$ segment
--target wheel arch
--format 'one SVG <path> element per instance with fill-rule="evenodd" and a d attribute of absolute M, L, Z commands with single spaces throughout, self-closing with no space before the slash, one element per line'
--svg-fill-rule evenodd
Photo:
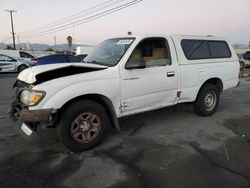
<path fill-rule="evenodd" d="M 117 116 L 116 115 L 115 109 L 113 105 L 111 100 L 107 97 L 103 95 L 99 94 L 88 94 L 84 95 L 78 96 L 74 98 L 73 98 L 68 101 L 60 108 L 59 113 L 60 114 L 69 106 L 73 103 L 82 100 L 91 100 L 96 102 L 102 106 L 107 112 L 109 119 L 110 117 L 112 127 L 116 129 L 118 131 L 120 131 L 120 127 Z"/>
<path fill-rule="evenodd" d="M 222 92 L 223 90 L 223 83 L 221 79 L 217 77 L 213 77 L 215 78 L 211 78 L 209 79 L 204 82 L 203 83 L 200 88 L 196 96 L 196 100 L 197 98 L 197 97 L 201 90 L 205 84 L 211 84 L 216 86 L 217 87 L 219 92 Z"/>
<path fill-rule="evenodd" d="M 19 72 L 20 67 L 23 66 L 27 68 L 29 68 L 29 66 L 23 63 L 24 64 L 19 64 L 17 67 L 17 71 Z"/>

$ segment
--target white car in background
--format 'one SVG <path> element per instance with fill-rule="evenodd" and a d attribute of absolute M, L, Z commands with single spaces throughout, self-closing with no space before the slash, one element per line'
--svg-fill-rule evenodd
<path fill-rule="evenodd" d="M 19 60 L 16 59 L 6 55 L 0 54 L 0 72 L 20 72 L 29 67 L 30 66 L 29 63 Z"/>
<path fill-rule="evenodd" d="M 35 58 L 34 56 L 27 52 L 19 50 L 0 50 L 0 54 L 6 55 L 16 59 L 16 60 L 20 60 L 24 62 L 28 62 L 27 63 L 31 62 L 33 58 Z"/>

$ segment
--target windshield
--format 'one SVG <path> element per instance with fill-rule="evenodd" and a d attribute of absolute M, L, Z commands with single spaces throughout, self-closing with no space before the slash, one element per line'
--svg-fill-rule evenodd
<path fill-rule="evenodd" d="M 84 60 L 87 63 L 91 63 L 104 65 L 109 66 L 115 66 L 119 61 L 125 53 L 134 40 L 134 38 L 117 38 L 113 39 L 109 39 L 104 41 L 97 46 Z"/>

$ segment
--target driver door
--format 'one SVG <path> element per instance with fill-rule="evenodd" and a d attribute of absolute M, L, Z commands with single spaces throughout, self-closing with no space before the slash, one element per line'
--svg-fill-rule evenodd
<path fill-rule="evenodd" d="M 171 105 L 176 103 L 179 78 L 178 68 L 176 64 L 171 64 L 171 55 L 169 47 L 168 42 L 165 38 L 147 38 L 140 42 L 137 46 L 132 53 L 127 63 L 132 64 L 129 61 L 142 61 L 146 64 L 146 68 L 138 68 L 128 69 L 124 68 L 121 72 L 121 110 L 123 115 L 127 115 L 135 113 L 149 110 L 165 106 Z"/>

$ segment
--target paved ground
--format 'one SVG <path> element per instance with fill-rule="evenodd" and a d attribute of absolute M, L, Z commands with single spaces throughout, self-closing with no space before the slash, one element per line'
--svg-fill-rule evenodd
<path fill-rule="evenodd" d="M 5 75 L 1 74 L 0 79 L 0 187 L 28 187 L 54 187 L 66 188 L 75 187 L 95 187 L 146 187 L 191 188 L 206 187 L 220 188 L 224 187 L 231 188 L 245 188 L 250 187 L 250 94 L 250 82 L 246 78 L 241 80 L 241 86 L 226 92 L 222 94 L 219 108 L 217 113 L 211 117 L 199 117 L 193 111 L 191 105 L 180 105 L 121 119 L 122 133 L 111 132 L 100 146 L 93 150 L 78 154 L 67 153 L 60 149 L 59 144 L 54 144 L 49 148 L 41 149 L 29 144 L 12 129 L 12 124 L 4 115 L 10 100 L 11 87 L 16 75 L 11 74 Z"/>

